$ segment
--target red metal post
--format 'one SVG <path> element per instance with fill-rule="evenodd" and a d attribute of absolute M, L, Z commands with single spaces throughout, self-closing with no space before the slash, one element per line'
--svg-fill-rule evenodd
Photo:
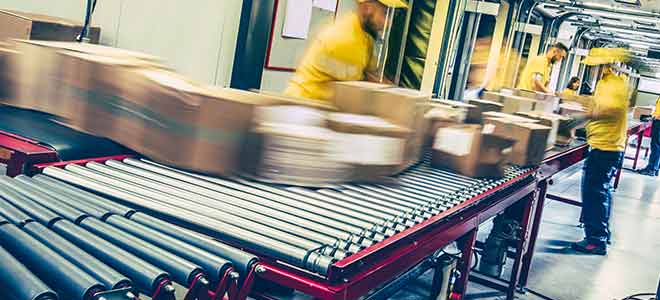
<path fill-rule="evenodd" d="M 539 182 L 538 189 L 538 201 L 534 213 L 534 217 L 532 221 L 532 225 L 527 252 L 523 257 L 522 266 L 522 270 L 520 276 L 520 287 L 525 288 L 527 284 L 530 271 L 535 248 L 535 244 L 537 240 L 542 220 L 543 211 L 548 187 L 548 180 L 544 180 Z"/>
<path fill-rule="evenodd" d="M 637 165 L 640 152 L 645 131 L 645 128 L 644 130 L 640 130 L 638 134 L 638 139 L 637 144 L 636 151 L 633 164 L 633 170 L 635 170 L 637 169 Z"/>
<path fill-rule="evenodd" d="M 459 239 L 457 241 L 458 246 L 461 250 L 461 258 L 458 265 L 458 269 L 460 276 L 456 282 L 455 287 L 453 292 L 458 296 L 458 300 L 464 299 L 467 289 L 468 281 L 472 262 L 474 247 L 477 237 L 478 228 L 475 228 Z"/>
<path fill-rule="evenodd" d="M 528 240 L 530 236 L 531 214 L 535 209 L 537 201 L 537 197 L 536 193 L 532 193 L 525 199 L 520 201 L 526 201 L 526 203 L 521 224 L 521 238 L 517 246 L 517 255 L 514 263 L 509 282 L 509 286 L 507 292 L 507 300 L 514 300 L 519 281 L 522 264 L 523 259 L 528 249 Z"/>

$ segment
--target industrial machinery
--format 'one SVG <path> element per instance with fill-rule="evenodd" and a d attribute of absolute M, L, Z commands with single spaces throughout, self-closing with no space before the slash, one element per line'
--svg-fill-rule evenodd
<path fill-rule="evenodd" d="M 158 232 L 165 234 L 199 232 L 247 251 L 260 258 L 259 267 L 244 267 L 248 278 L 257 277 L 322 299 L 353 299 L 368 295 L 394 280 L 424 261 L 431 259 L 425 270 L 437 268 L 437 290 L 447 292 L 453 277 L 455 282 L 453 293 L 462 294 L 469 274 L 469 261 L 478 225 L 515 202 L 533 199 L 535 187 L 534 169 L 508 168 L 506 176 L 500 179 L 475 179 L 432 168 L 425 162 L 399 175 L 397 185 L 349 184 L 319 189 L 280 186 L 256 182 L 240 178 L 212 178 L 175 169 L 144 159 L 125 157 L 113 157 L 79 161 L 37 165 L 39 174 L 30 177 L 22 175 L 15 179 L 3 178 L 0 182 L 38 201 L 33 202 L 55 211 L 60 218 L 50 224 L 47 218 L 40 222 L 58 232 L 59 224 L 74 225 L 126 249 L 147 261 L 166 270 L 178 270 L 173 263 L 178 258 L 193 264 L 175 264 L 187 267 L 177 273 L 171 271 L 171 279 L 189 286 L 196 266 L 208 271 L 206 265 L 194 260 L 175 243 L 159 237 Z M 447 260 L 433 255 L 438 250 L 458 239 L 461 260 L 440 264 Z M 172 253 L 164 266 L 148 255 L 151 246 Z M 173 235 L 183 242 L 199 246 L 186 236 Z M 235 296 L 241 298 L 247 296 L 247 288 Z M 449 276 L 458 268 L 460 277 Z M 187 229 L 173 229 L 175 223 Z"/>

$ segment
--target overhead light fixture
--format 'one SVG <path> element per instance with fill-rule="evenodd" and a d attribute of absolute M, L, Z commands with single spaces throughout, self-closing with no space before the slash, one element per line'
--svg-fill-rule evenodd
<path fill-rule="evenodd" d="M 641 7 L 641 1 L 639 0 L 614 0 L 615 2 L 620 3 L 627 5 L 629 5 L 637 7 Z"/>

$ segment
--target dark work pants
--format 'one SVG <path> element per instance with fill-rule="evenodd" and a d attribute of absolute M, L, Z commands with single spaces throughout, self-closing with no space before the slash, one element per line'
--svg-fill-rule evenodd
<path fill-rule="evenodd" d="M 611 212 L 612 194 L 612 180 L 622 163 L 624 152 L 603 151 L 592 149 L 588 155 L 583 167 L 582 188 L 582 216 L 585 227 L 585 234 L 587 239 L 593 242 L 607 242 L 609 234 L 609 220 Z"/>
<path fill-rule="evenodd" d="M 653 120 L 652 126 L 651 141 L 651 146 L 650 144 L 651 153 L 645 170 L 658 171 L 660 168 L 660 120 Z"/>

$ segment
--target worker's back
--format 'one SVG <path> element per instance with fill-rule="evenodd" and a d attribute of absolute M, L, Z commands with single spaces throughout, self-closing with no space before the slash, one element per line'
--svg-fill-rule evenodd
<path fill-rule="evenodd" d="M 305 55 L 296 73 L 290 82 L 285 94 L 292 96 L 308 98 L 326 101 L 332 97 L 332 92 L 328 83 L 335 81 L 344 81 L 363 80 L 371 59 L 373 46 L 373 39 L 363 30 L 357 14 L 353 13 L 343 18 L 322 32 Z"/>
<path fill-rule="evenodd" d="M 587 126 L 588 143 L 593 148 L 604 151 L 624 151 L 627 133 L 628 89 L 628 88 L 623 78 L 617 75 L 612 74 L 605 77 L 599 81 L 594 96 L 594 101 L 593 108 L 594 113 L 601 113 L 606 112 L 607 117 L 601 119 L 590 121 Z"/>

